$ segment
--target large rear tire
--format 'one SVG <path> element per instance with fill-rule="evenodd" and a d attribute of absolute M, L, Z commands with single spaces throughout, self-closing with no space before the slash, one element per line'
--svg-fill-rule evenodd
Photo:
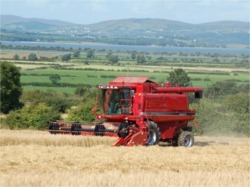
<path fill-rule="evenodd" d="M 192 133 L 188 131 L 182 131 L 179 136 L 178 139 L 178 146 L 191 147 L 194 143 L 194 138 Z"/>
<path fill-rule="evenodd" d="M 159 143 L 160 137 L 160 132 L 159 128 L 156 123 L 155 123 L 151 121 L 150 121 L 148 126 L 149 130 L 148 141 L 148 145 L 157 145 Z"/>

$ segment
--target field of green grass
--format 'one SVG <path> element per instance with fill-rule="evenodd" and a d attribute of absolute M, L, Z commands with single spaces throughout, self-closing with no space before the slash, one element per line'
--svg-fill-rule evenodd
<path fill-rule="evenodd" d="M 73 94 L 76 88 L 68 87 L 54 87 L 38 86 L 23 86 L 23 90 L 26 91 L 38 90 L 49 91 L 56 92 L 60 93 Z"/>
<path fill-rule="evenodd" d="M 49 75 L 55 74 L 59 74 L 61 77 L 60 83 L 83 84 L 89 84 L 93 86 L 100 84 L 105 84 L 112 80 L 116 76 L 149 76 L 153 81 L 162 82 L 166 82 L 169 74 L 168 72 L 172 71 L 172 69 L 164 70 L 162 71 L 160 67 L 159 70 L 153 70 L 154 72 L 148 68 L 142 68 L 143 72 L 136 72 L 131 68 L 127 69 L 127 71 L 121 71 L 114 66 L 100 65 L 95 67 L 98 70 L 91 69 L 93 70 L 77 69 L 73 70 L 71 69 L 65 70 L 67 69 L 51 69 L 53 68 L 45 69 L 22 70 L 21 83 L 30 83 L 34 82 L 45 83 L 50 83 Z M 212 71 L 208 72 L 203 71 L 197 72 L 199 71 L 186 70 L 191 78 L 193 86 L 200 86 L 205 87 L 209 84 L 213 83 L 217 81 L 228 80 L 233 80 L 236 82 L 241 83 L 248 82 L 249 78 L 249 74 L 241 72 L 242 73 L 236 73 Z M 65 92 L 70 93 L 68 88 L 64 89 L 60 87 L 61 88 L 54 88 L 54 90 L 62 91 L 65 90 Z M 85 68 L 85 66 L 81 68 Z M 108 70 L 104 70 L 108 68 Z M 70 89 L 71 91 L 74 89 Z"/>

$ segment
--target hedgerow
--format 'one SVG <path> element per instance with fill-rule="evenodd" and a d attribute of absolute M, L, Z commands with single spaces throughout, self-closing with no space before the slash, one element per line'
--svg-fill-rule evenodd
<path fill-rule="evenodd" d="M 58 119 L 59 119 L 60 115 L 59 112 L 55 111 L 52 106 L 50 107 L 43 103 L 39 103 L 38 105 L 26 106 L 19 110 L 11 111 L 7 117 L 6 120 L 6 126 L 12 129 L 24 129 L 28 128 L 35 129 L 45 129 L 50 121 L 54 121 Z"/>

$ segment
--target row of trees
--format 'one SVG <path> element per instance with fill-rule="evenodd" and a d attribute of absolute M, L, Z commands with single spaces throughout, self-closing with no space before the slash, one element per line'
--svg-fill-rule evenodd
<path fill-rule="evenodd" d="M 39 57 L 35 54 L 37 53 L 31 53 L 26 57 L 24 57 L 21 59 L 19 55 L 17 54 L 16 53 L 13 57 L 13 60 L 25 60 L 31 61 L 46 60 L 53 60 L 59 57 L 54 57 L 53 59 L 46 57 L 42 57 L 44 56 Z M 66 54 L 61 56 L 61 60 L 64 61 L 68 61 L 72 59 L 73 58 L 79 58 L 80 56 L 80 51 L 78 50 L 76 51 L 74 51 L 73 54 Z M 91 49 L 90 48 L 87 52 L 86 57 L 89 59 L 94 58 L 95 51 Z"/>
<path fill-rule="evenodd" d="M 208 53 L 206 54 L 198 52 L 194 53 L 187 53 L 179 52 L 173 53 L 159 52 L 151 53 L 147 52 L 129 51 L 118 51 L 116 52 L 124 54 L 127 53 L 126 56 L 127 59 L 134 60 L 138 64 L 153 63 L 157 63 L 159 64 L 168 62 L 193 63 L 201 63 L 205 62 L 207 63 L 214 64 L 213 66 L 220 64 L 221 66 L 225 66 L 225 62 L 233 66 L 242 67 L 247 67 L 248 63 L 249 55 L 236 55 L 228 54 Z M 82 62 L 86 63 L 84 64 L 89 64 L 89 59 L 93 59 L 93 58 L 97 59 L 95 53 L 98 51 L 103 54 L 107 50 L 99 50 L 89 48 L 81 49 L 82 48 L 77 49 L 69 48 L 71 49 L 60 48 L 54 47 L 56 48 L 47 48 L 49 50 L 55 50 L 57 49 L 63 51 L 69 51 L 70 53 L 59 56 L 51 57 L 39 56 L 35 53 L 31 53 L 27 56 L 23 56 L 22 59 L 17 53 L 13 57 L 14 60 L 21 60 L 38 61 L 36 60 L 43 61 L 57 61 L 55 60 L 69 61 L 74 58 L 82 58 L 81 53 L 86 53 L 85 57 L 88 58 Z M 120 60 L 119 56 L 112 51 L 107 51 L 106 58 L 111 64 L 117 64 Z M 30 49 L 45 50 L 47 47 L 41 47 L 37 46 L 32 48 L 28 47 L 26 49 Z M 153 59 L 149 54 L 156 55 Z M 173 58 L 169 56 L 175 57 Z M 168 57 L 163 57 L 166 56 Z"/>
<path fill-rule="evenodd" d="M 37 61 L 38 59 L 37 55 L 34 53 L 30 53 L 27 58 L 27 60 L 32 61 Z M 17 54 L 16 53 L 13 57 L 13 60 L 20 60 L 20 56 Z M 26 57 L 25 57 L 21 60 L 26 60 Z"/>
<path fill-rule="evenodd" d="M 159 56 L 172 56 L 191 57 L 201 57 L 218 58 L 222 57 L 223 58 L 233 58 L 238 59 L 236 58 L 248 59 L 250 56 L 249 54 L 222 54 L 214 52 L 215 53 L 207 52 L 208 53 L 202 52 L 164 52 L 157 51 L 153 52 L 143 52 L 143 54 L 147 55 L 147 56 L 151 54 Z M 1 48 L 3 49 L 20 50 L 24 50 L 33 51 L 31 50 L 38 51 L 54 51 L 58 52 L 59 51 L 63 52 L 80 53 L 86 53 L 90 50 L 93 50 L 94 53 L 99 52 L 104 52 L 108 51 L 109 52 L 110 50 L 103 49 L 85 48 L 80 48 L 76 49 L 71 47 L 69 48 L 58 46 L 54 47 L 38 46 L 23 46 L 3 45 L 2 43 Z M 141 52 L 134 50 L 133 51 L 127 50 L 125 51 L 117 50 L 117 52 L 126 53 L 130 54 L 135 57 L 131 59 L 135 59 L 136 55 L 141 53 Z"/>
<path fill-rule="evenodd" d="M 60 57 L 56 57 L 50 58 L 41 56 L 39 57 L 34 53 L 30 53 L 27 57 L 23 57 L 22 60 L 18 54 L 15 54 L 12 59 L 16 61 L 19 60 L 37 61 L 39 60 L 43 61 L 44 60 L 54 60 Z M 80 50 L 76 50 L 78 51 L 73 52 L 73 54 L 69 53 L 61 56 L 61 60 L 65 62 L 69 61 L 73 58 L 81 58 L 80 55 Z M 134 51 L 131 55 L 131 59 L 134 60 L 136 60 L 137 64 L 145 64 L 146 62 L 146 57 L 142 54 L 136 54 Z M 113 64 L 117 64 L 119 61 L 120 60 L 118 55 L 114 55 L 112 51 L 109 51 L 106 56 L 106 58 L 109 62 Z M 87 59 L 91 59 L 95 58 L 95 50 L 89 49 L 86 53 L 86 57 Z"/>
<path fill-rule="evenodd" d="M 131 51 L 130 58 L 130 59 L 135 61 L 138 64 L 155 63 L 177 62 L 186 63 L 199 63 L 206 62 L 212 64 L 218 65 L 219 64 L 223 66 L 224 66 L 225 62 L 226 61 L 231 64 L 231 65 L 240 67 L 244 67 L 248 66 L 248 58 L 239 60 L 235 59 L 217 59 L 219 58 L 207 59 L 205 60 L 201 58 L 198 59 L 194 58 L 184 58 L 178 59 L 177 57 L 173 58 L 169 58 L 165 57 L 165 58 L 161 56 L 152 61 L 152 57 L 147 55 L 146 57 L 144 53 L 132 52 Z M 30 53 L 27 57 L 23 55 L 22 60 L 18 54 L 13 55 L 13 60 L 18 61 L 18 60 L 39 61 L 52 61 L 61 60 L 65 62 L 69 61 L 72 59 L 82 59 L 81 55 L 80 50 L 77 50 L 72 53 L 64 54 L 65 55 L 51 57 L 41 56 L 38 57 L 35 53 Z M 112 51 L 109 51 L 106 56 L 106 59 L 112 64 L 117 64 L 120 60 L 119 56 L 118 55 L 114 55 Z M 89 60 L 91 59 L 95 59 L 96 58 L 95 54 L 95 50 L 91 49 L 89 49 L 86 53 L 86 59 L 83 63 L 89 64 Z M 127 59 L 129 58 L 128 56 Z"/>
<path fill-rule="evenodd" d="M 13 60 L 18 61 L 18 60 L 39 61 L 52 61 L 61 60 L 65 62 L 70 61 L 72 58 L 77 59 L 75 58 L 81 59 L 80 52 L 81 51 L 76 51 L 72 53 L 74 54 L 65 54 L 59 57 L 60 56 L 48 57 L 42 56 L 38 57 L 35 53 L 30 53 L 27 57 L 23 55 L 22 59 L 18 54 L 13 55 Z M 150 62 L 152 58 L 151 56 L 146 56 L 143 54 L 137 54 L 136 52 L 132 52 L 130 57 L 131 59 L 136 61 L 137 64 L 145 64 L 147 61 Z M 113 52 L 109 51 L 106 56 L 106 59 L 112 64 L 117 64 L 120 60 L 119 56 L 118 55 L 114 55 Z M 233 59 L 232 58 L 231 63 L 235 65 L 244 67 L 248 64 L 248 60 L 246 59 L 239 61 L 237 59 Z M 176 58 L 170 59 L 162 57 L 158 57 L 154 62 L 155 63 L 178 61 L 178 59 Z M 203 59 L 197 59 L 193 58 L 187 59 L 189 58 L 180 59 L 182 63 L 183 62 L 199 63 L 203 62 Z M 86 56 L 87 60 L 96 58 L 95 57 L 95 51 L 93 50 L 88 50 L 86 54 Z M 220 59 L 214 58 L 216 59 L 212 59 L 211 63 L 219 64 L 223 64 L 225 63 L 219 60 Z"/>

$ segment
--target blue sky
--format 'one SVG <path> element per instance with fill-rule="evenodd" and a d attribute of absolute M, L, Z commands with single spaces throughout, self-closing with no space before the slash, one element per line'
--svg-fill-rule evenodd
<path fill-rule="evenodd" d="M 250 0 L 0 0 L 1 10 L 0 14 L 5 15 L 7 14 L 16 15 L 29 18 L 37 18 L 54 19 L 72 22 L 82 24 L 89 24 L 107 20 L 131 18 L 159 18 L 197 24 L 197 23 L 201 23 L 226 20 L 249 21 L 250 17 Z"/>

